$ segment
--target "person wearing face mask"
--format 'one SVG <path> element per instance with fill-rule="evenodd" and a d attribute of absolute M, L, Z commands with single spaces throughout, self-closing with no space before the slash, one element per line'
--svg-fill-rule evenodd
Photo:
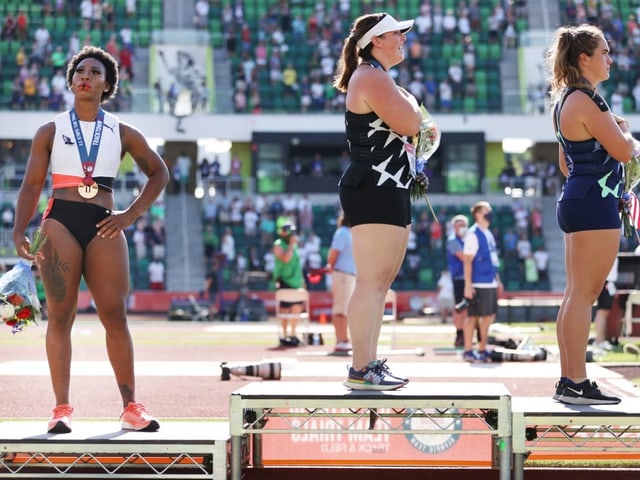
<path fill-rule="evenodd" d="M 491 222 L 492 210 L 491 205 L 485 201 L 476 202 L 470 209 L 475 223 L 469 228 L 464 238 L 463 255 L 464 283 L 464 296 L 469 303 L 467 315 L 464 325 L 464 345 L 463 360 L 474 363 L 490 362 L 490 356 L 486 350 L 489 328 L 495 318 L 497 311 L 497 299 L 502 290 L 502 284 L 499 277 L 498 270 L 499 263 L 495 239 L 489 228 Z M 479 339 L 476 351 L 472 350 L 473 335 L 477 324 L 479 328 Z"/>
<path fill-rule="evenodd" d="M 464 299 L 464 277 L 463 256 L 464 238 L 468 229 L 468 218 L 464 215 L 456 215 L 451 219 L 451 223 L 453 230 L 450 234 L 447 240 L 446 249 L 448 267 L 452 277 L 454 293 L 454 304 L 457 305 Z M 456 329 L 456 335 L 454 343 L 454 347 L 464 347 L 464 340 L 463 329 L 467 313 L 466 309 L 454 309 L 452 316 L 453 322 Z"/>

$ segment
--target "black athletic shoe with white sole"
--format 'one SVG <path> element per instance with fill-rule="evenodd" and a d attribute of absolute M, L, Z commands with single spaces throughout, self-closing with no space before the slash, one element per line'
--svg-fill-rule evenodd
<path fill-rule="evenodd" d="M 587 379 L 579 384 L 575 384 L 570 379 L 565 382 L 557 396 L 556 400 L 562 403 L 578 405 L 612 405 L 621 403 L 620 398 L 603 394 L 598 387 L 596 383 Z"/>

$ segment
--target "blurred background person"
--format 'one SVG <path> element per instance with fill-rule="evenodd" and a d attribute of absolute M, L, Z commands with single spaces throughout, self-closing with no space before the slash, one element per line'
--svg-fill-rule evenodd
<path fill-rule="evenodd" d="M 488 362 L 492 359 L 486 349 L 490 326 L 495 318 L 497 311 L 497 299 L 502 290 L 502 285 L 499 277 L 498 268 L 499 263 L 495 239 L 489 227 L 492 219 L 492 210 L 490 204 L 484 200 L 472 205 L 471 211 L 474 222 L 465 235 L 463 251 L 464 275 L 464 297 L 469 301 L 467 317 L 464 326 L 464 347 L 463 360 L 470 362 Z M 473 342 L 473 335 L 477 325 L 479 329 L 479 338 L 476 350 L 472 350 Z"/>
<path fill-rule="evenodd" d="M 352 242 L 350 224 L 341 212 L 337 221 L 337 229 L 333 236 L 327 259 L 327 269 L 331 274 L 331 285 L 333 301 L 332 310 L 332 321 L 335 330 L 336 340 L 335 353 L 347 353 L 351 351 L 352 346 L 349 340 L 348 329 L 347 307 L 355 286 L 356 270 L 352 250 Z"/>
<path fill-rule="evenodd" d="M 450 234 L 447 240 L 446 249 L 448 268 L 452 279 L 454 298 L 454 304 L 457 305 L 464 299 L 464 277 L 463 256 L 464 238 L 468 229 L 468 218 L 464 215 L 456 215 L 451 219 L 451 223 L 453 230 Z M 463 331 L 464 325 L 467 315 L 467 309 L 454 309 L 452 316 L 452 320 L 456 330 L 456 334 L 454 344 L 455 347 L 464 347 L 464 336 Z"/>
<path fill-rule="evenodd" d="M 454 310 L 454 298 L 453 283 L 450 271 L 448 269 L 444 269 L 441 274 L 437 284 L 437 298 L 438 306 L 441 317 L 441 323 L 443 324 L 447 323 L 449 316 Z"/>
<path fill-rule="evenodd" d="M 273 254 L 275 258 L 275 262 L 273 274 L 276 289 L 288 288 L 293 289 L 305 288 L 303 269 L 298 250 L 298 245 L 299 239 L 295 225 L 291 223 L 283 223 L 280 228 L 278 236 L 273 245 Z M 281 318 L 281 344 L 296 345 L 301 343 L 297 336 L 297 319 Z M 299 313 L 303 311 L 303 304 L 299 302 L 280 302 L 280 312 L 285 313 Z"/>

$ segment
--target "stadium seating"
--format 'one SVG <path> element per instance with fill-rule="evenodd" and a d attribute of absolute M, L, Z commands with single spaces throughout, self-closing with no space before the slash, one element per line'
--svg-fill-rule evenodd
<path fill-rule="evenodd" d="M 128 26 L 133 30 L 134 46 L 148 47 L 150 43 L 152 30 L 161 30 L 164 24 L 163 13 L 163 0 L 137 0 L 136 16 L 128 18 L 125 9 L 125 0 L 113 0 L 114 14 L 113 28 L 108 29 L 104 21 L 100 29 L 94 28 L 90 31 L 84 31 L 79 13 L 67 5 L 61 13 L 55 12 L 55 2 L 50 2 L 52 14 L 43 14 L 43 0 L 7 0 L 0 3 L 0 22 L 4 22 L 5 15 L 10 12 L 16 16 L 21 9 L 27 14 L 29 27 L 27 39 L 23 41 L 16 39 L 0 39 L 0 109 L 10 109 L 13 80 L 18 73 L 18 68 L 14 62 L 19 46 L 23 46 L 28 59 L 32 52 L 32 46 L 35 30 L 42 24 L 50 31 L 52 48 L 61 45 L 66 52 L 71 32 L 77 32 L 81 43 L 88 34 L 92 44 L 104 47 L 112 34 L 118 34 L 123 27 Z M 41 75 L 51 76 L 53 70 L 45 65 L 41 70 Z M 64 2 L 67 4 L 80 2 Z"/>
<path fill-rule="evenodd" d="M 411 271 L 410 251 L 407 255 L 392 288 L 399 291 L 408 290 L 435 290 L 442 270 L 447 268 L 446 251 L 446 241 L 439 247 L 420 246 L 415 253 L 419 256 L 418 269 Z M 501 241 L 503 232 L 515 225 L 514 212 L 509 204 L 494 208 L 495 217 L 493 231 L 497 241 L 501 262 L 499 270 L 507 291 L 532 290 L 550 291 L 550 284 L 548 280 L 542 280 L 538 282 L 526 282 L 522 262 L 516 258 L 509 258 L 502 250 Z M 321 245 L 322 264 L 326 263 L 327 255 L 333 234 L 335 232 L 338 207 L 331 205 L 313 205 L 313 231 L 320 237 Z M 236 253 L 246 256 L 249 248 L 253 246 L 257 248 L 260 260 L 272 247 L 272 243 L 262 243 L 254 237 L 246 238 L 242 226 L 232 226 Z M 441 223 L 445 223 L 456 214 L 469 214 L 469 205 L 435 205 L 433 210 L 442 214 Z M 224 265 L 223 277 L 226 282 L 234 283 L 236 268 L 235 261 Z M 260 290 L 274 286 L 263 278 L 246 285 L 249 289 Z M 310 284 L 306 287 L 312 291 L 325 289 L 324 281 L 316 284 Z M 214 227 L 219 239 L 227 225 L 217 224 Z M 418 219 L 424 207 L 413 206 L 413 218 Z M 534 250 L 536 241 L 529 231 L 529 236 Z M 433 220 L 429 212 L 429 219 Z"/>
<path fill-rule="evenodd" d="M 489 72 L 497 73 L 497 64 L 503 55 L 501 42 L 486 43 L 489 35 L 486 19 L 491 13 L 495 0 L 479 0 L 484 20 L 479 31 L 472 33 L 476 49 L 476 81 L 479 90 L 475 97 L 454 101 L 453 111 L 471 113 L 482 111 L 501 112 L 500 75 L 488 78 Z M 462 62 L 463 56 L 462 40 L 458 34 L 455 43 L 444 42 L 442 34 L 434 33 L 429 43 L 430 55 L 423 60 L 422 67 L 425 77 L 431 73 L 438 82 L 447 77 L 448 67 L 454 62 Z M 294 38 L 292 32 L 284 32 L 284 42 L 288 48 L 283 55 L 282 64 L 293 63 L 297 73 L 298 84 L 304 78 L 314 74 L 319 69 L 318 46 L 309 44 L 308 29 L 303 39 Z M 301 109 L 301 97 L 304 93 L 299 92 L 296 98 L 285 104 L 281 95 L 281 83 L 268 81 L 268 71 L 258 71 L 258 85 L 261 101 L 261 111 L 288 111 Z M 248 51 L 253 54 L 259 38 L 263 37 L 260 27 L 265 18 L 269 18 L 272 3 L 265 0 L 246 0 L 244 4 L 244 21 L 248 24 L 251 40 Z M 321 11 L 327 18 L 336 2 L 325 0 L 317 2 L 290 2 L 291 19 L 299 15 L 306 21 L 315 13 Z M 397 18 L 415 18 L 419 13 L 421 0 L 407 0 L 402 2 L 381 2 L 379 9 L 387 11 Z M 210 10 L 210 29 L 215 45 L 220 46 L 229 32 L 224 31 L 225 26 L 218 20 L 224 7 L 233 3 L 229 0 Z M 331 49 L 339 51 L 342 42 L 355 18 L 364 12 L 363 2 L 350 2 L 349 15 L 342 22 L 343 30 L 339 40 Z M 232 52 L 231 65 L 231 76 L 235 76 L 241 61 L 242 43 L 240 28 L 235 28 L 236 51 Z M 444 10 L 450 8 L 455 10 L 460 2 L 448 0 L 439 1 Z M 518 28 L 525 29 L 529 26 L 525 18 L 518 23 Z M 323 76 L 322 82 L 330 85 L 333 76 Z M 267 58 L 271 56 L 274 47 L 268 42 Z M 330 105 L 323 110 L 332 111 Z M 252 105 L 248 105 L 247 111 L 251 111 Z"/>

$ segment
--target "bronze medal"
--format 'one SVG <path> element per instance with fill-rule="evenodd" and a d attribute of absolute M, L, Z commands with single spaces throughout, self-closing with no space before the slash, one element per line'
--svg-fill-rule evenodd
<path fill-rule="evenodd" d="M 78 192 L 81 197 L 85 199 L 89 199 L 94 198 L 97 194 L 99 189 L 97 183 L 94 181 L 86 185 L 83 181 L 78 186 Z"/>

